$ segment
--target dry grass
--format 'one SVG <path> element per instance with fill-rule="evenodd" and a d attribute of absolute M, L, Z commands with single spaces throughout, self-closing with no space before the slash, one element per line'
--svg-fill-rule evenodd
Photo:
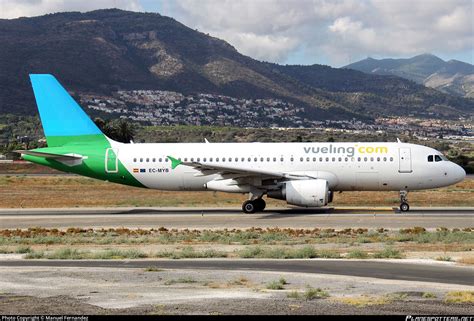
<path fill-rule="evenodd" d="M 367 296 L 363 295 L 358 297 L 354 297 L 336 298 L 335 300 L 346 304 L 351 305 L 358 307 L 364 307 L 376 305 L 381 305 L 388 304 L 392 302 L 392 299 L 386 296 Z"/>
<path fill-rule="evenodd" d="M 448 303 L 461 303 L 474 304 L 474 291 L 453 291 L 447 293 L 445 298 L 445 302 Z"/>
<path fill-rule="evenodd" d="M 462 257 L 456 261 L 459 263 L 473 265 L 474 265 L 474 256 L 464 256 L 466 257 Z"/>
<path fill-rule="evenodd" d="M 1 176 L 0 181 L 0 208 L 37 207 L 72 207 L 117 206 L 153 206 L 157 207 L 174 206 L 190 207 L 194 206 L 217 207 L 227 206 L 240 207 L 244 197 L 239 194 L 231 194 L 215 192 L 174 192 L 142 189 L 115 184 L 77 176 L 33 177 Z M 474 179 L 467 179 L 462 182 L 450 187 L 427 191 L 414 192 L 410 194 L 411 206 L 474 206 Z M 345 192 L 335 195 L 333 206 L 398 206 L 398 192 Z M 285 202 L 276 200 L 267 199 L 267 207 L 286 207 Z"/>

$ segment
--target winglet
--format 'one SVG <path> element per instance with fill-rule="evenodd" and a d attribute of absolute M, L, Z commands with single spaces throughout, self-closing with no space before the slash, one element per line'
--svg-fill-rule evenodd
<path fill-rule="evenodd" d="M 397 143 L 402 143 L 400 139 L 398 137 L 397 139 Z"/>
<path fill-rule="evenodd" d="M 174 169 L 182 163 L 182 161 L 177 159 L 170 156 L 166 156 L 171 160 L 171 165 L 172 169 Z"/>
<path fill-rule="evenodd" d="M 204 138 L 205 143 L 209 143 L 210 142 L 206 139 L 208 138 Z"/>

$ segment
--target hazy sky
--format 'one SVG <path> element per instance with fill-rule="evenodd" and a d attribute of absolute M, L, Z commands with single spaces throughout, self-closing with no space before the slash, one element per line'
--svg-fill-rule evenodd
<path fill-rule="evenodd" d="M 292 64 L 307 64 L 320 63 L 339 67 L 370 56 L 375 58 L 394 57 L 409 57 L 422 53 L 432 53 L 446 60 L 453 58 L 474 64 L 474 0 L 468 0 L 96 0 L 92 1 L 78 0 L 0 0 L 0 18 L 15 18 L 21 16 L 31 16 L 60 11 L 83 11 L 114 7 L 128 10 L 156 12 L 172 17 L 190 27 L 223 39 L 230 43 L 242 53 L 260 60 Z"/>

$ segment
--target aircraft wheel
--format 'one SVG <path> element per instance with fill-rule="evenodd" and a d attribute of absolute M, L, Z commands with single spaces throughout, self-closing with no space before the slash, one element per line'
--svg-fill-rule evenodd
<path fill-rule="evenodd" d="M 400 204 L 400 211 L 403 212 L 408 212 L 409 210 L 409 204 L 405 202 L 404 202 Z"/>
<path fill-rule="evenodd" d="M 249 214 L 255 213 L 257 209 L 256 207 L 256 203 L 254 201 L 248 200 L 244 202 L 242 206 L 242 209 L 244 213 Z"/>
<path fill-rule="evenodd" d="M 256 211 L 262 211 L 264 210 L 266 206 L 266 202 L 261 198 L 257 199 L 254 200 L 254 201 L 256 209 Z"/>

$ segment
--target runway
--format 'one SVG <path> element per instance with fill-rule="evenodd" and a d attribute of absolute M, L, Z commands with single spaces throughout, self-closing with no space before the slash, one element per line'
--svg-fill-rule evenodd
<path fill-rule="evenodd" d="M 378 261 L 336 260 L 277 260 L 247 259 L 208 259 L 202 260 L 194 259 L 192 260 L 70 260 L 8 260 L 0 261 L 0 267 L 69 267 L 90 268 L 94 267 L 115 268 L 143 268 L 154 267 L 164 269 L 223 270 L 247 270 L 323 274 L 378 278 L 379 279 L 414 281 L 454 284 L 474 286 L 474 269 L 470 267 L 462 267 L 443 264 L 426 264 Z"/>
<path fill-rule="evenodd" d="M 400 213 L 390 208 L 341 208 L 323 209 L 269 209 L 262 213 L 252 214 L 244 214 L 238 209 L 178 208 L 72 208 L 50 209 L 0 209 L 0 229 L 39 227 L 52 228 L 83 227 L 95 228 L 118 227 L 141 228 L 162 227 L 184 229 L 208 229 L 264 227 L 297 228 L 321 227 L 334 228 L 354 228 L 358 227 L 373 228 L 383 227 L 393 229 L 420 226 L 430 229 L 439 227 L 456 228 L 474 227 L 474 208 L 414 208 L 407 213 Z"/>

